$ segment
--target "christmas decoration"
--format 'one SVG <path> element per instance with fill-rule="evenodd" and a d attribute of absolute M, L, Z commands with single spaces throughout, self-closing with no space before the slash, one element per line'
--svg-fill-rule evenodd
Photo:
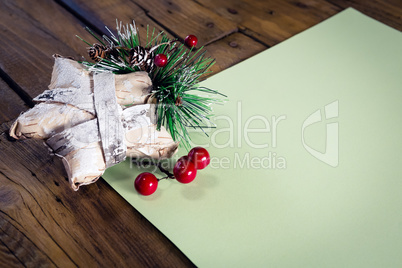
<path fill-rule="evenodd" d="M 124 26 L 120 23 L 117 27 L 117 36 L 109 30 L 110 36 L 97 37 L 91 30 L 87 29 L 99 42 L 92 45 L 83 40 L 88 46 L 88 55 L 92 61 L 79 62 L 56 55 L 51 82 L 48 89 L 34 99 L 38 104 L 18 117 L 11 127 L 10 136 L 16 139 L 30 138 L 43 139 L 53 154 L 61 157 L 67 172 L 72 188 L 77 191 L 80 186 L 95 182 L 103 173 L 105 169 L 122 161 L 128 156 L 135 158 L 149 157 L 157 159 L 170 158 L 176 153 L 180 142 L 188 148 L 190 138 L 186 127 L 203 128 L 210 123 L 211 104 L 223 102 L 218 96 L 225 96 L 214 90 L 198 86 L 199 79 L 210 72 L 210 67 L 214 64 L 214 60 L 205 56 L 206 52 L 201 49 L 194 51 L 187 49 L 176 40 L 172 40 L 162 33 L 148 32 L 145 46 L 141 45 L 137 30 L 134 24 Z"/>
<path fill-rule="evenodd" d="M 192 182 L 195 178 L 197 174 L 197 170 L 195 161 L 199 162 L 200 168 L 198 169 L 204 169 L 210 163 L 210 159 L 209 152 L 204 148 L 200 147 L 196 147 L 189 151 L 189 155 L 185 155 L 179 158 L 176 162 L 173 169 L 173 174 L 167 170 L 158 162 L 155 163 L 146 161 L 146 165 L 154 164 L 158 167 L 160 171 L 166 174 L 164 178 L 157 179 L 152 173 L 146 172 L 139 174 L 135 180 L 134 186 L 137 192 L 143 195 L 149 195 L 155 192 L 157 187 L 157 183 L 155 183 L 155 179 L 158 182 L 165 179 L 175 179 L 179 182 L 185 184 Z M 132 161 L 138 165 L 145 163 L 140 163 L 135 160 Z M 144 193 L 152 192 L 149 194 L 144 194 Z"/>
<path fill-rule="evenodd" d="M 193 48 L 197 45 L 198 41 L 198 38 L 196 36 L 192 35 L 188 35 L 185 39 L 184 41 L 185 43 L 188 47 Z"/>
<path fill-rule="evenodd" d="M 99 44 L 93 44 L 93 46 L 89 48 L 88 52 L 91 59 L 95 61 L 99 61 L 104 58 L 106 58 L 107 50 L 108 49 L 104 46 Z"/>
<path fill-rule="evenodd" d="M 162 54 L 157 54 L 154 59 L 154 62 L 157 67 L 165 67 L 167 63 L 167 59 L 166 55 Z"/>
<path fill-rule="evenodd" d="M 145 196 L 153 194 L 156 190 L 158 185 L 158 180 L 152 173 L 144 172 L 137 176 L 137 177 L 134 184 L 135 188 L 141 195 L 145 195 Z"/>
<path fill-rule="evenodd" d="M 196 147 L 191 149 L 188 155 L 189 160 L 194 163 L 195 166 L 197 170 L 204 169 L 210 162 L 210 157 L 208 151 L 204 148 L 200 147 Z"/>
<path fill-rule="evenodd" d="M 196 176 L 197 172 L 197 170 L 195 167 L 194 163 L 190 161 L 186 158 L 182 158 L 177 161 L 177 162 L 174 167 L 173 171 L 174 177 L 175 175 L 176 180 L 182 183 L 188 183 L 194 180 Z"/>
<path fill-rule="evenodd" d="M 186 49 L 184 45 L 173 39 L 169 39 L 163 32 L 155 33 L 155 29 L 151 30 L 147 29 L 147 39 L 144 46 L 141 45 L 137 29 L 134 22 L 132 24 L 123 26 L 121 22 L 117 24 L 117 36 L 108 29 L 110 36 L 97 37 L 91 30 L 86 28 L 100 43 L 107 52 L 99 53 L 100 61 L 94 63 L 86 61 L 81 62 L 90 70 L 97 72 L 111 72 L 117 74 L 125 74 L 140 71 L 147 71 L 152 83 L 152 89 L 149 96 L 156 103 L 157 130 L 164 126 L 170 133 L 174 141 L 180 141 L 184 146 L 189 147 L 189 138 L 187 127 L 203 129 L 209 126 L 213 126 L 210 121 L 210 116 L 212 111 L 211 104 L 222 103 L 224 95 L 215 90 L 209 89 L 198 85 L 200 78 L 210 73 L 210 68 L 216 61 L 206 56 L 206 52 L 203 47 L 195 51 Z M 155 68 L 155 56 L 159 54 L 164 54 L 169 60 L 163 68 Z M 191 48 L 195 46 L 198 40 L 194 35 L 188 35 L 185 42 Z M 80 39 L 91 47 L 88 52 L 91 53 L 92 46 L 87 41 Z"/>
<path fill-rule="evenodd" d="M 178 145 L 163 126 L 158 132 L 155 120 L 155 105 L 148 97 L 152 83 L 146 72 L 138 72 L 122 75 L 116 75 L 112 73 L 95 73 L 85 70 L 84 66 L 73 60 L 56 56 L 53 70 L 51 83 L 48 89 L 34 99 L 38 104 L 26 112 L 20 115 L 10 128 L 10 136 L 16 139 L 32 138 L 44 140 L 53 154 L 61 157 L 67 172 L 72 188 L 77 191 L 80 186 L 95 182 L 103 173 L 106 168 L 122 161 L 126 156 L 133 157 L 149 157 L 158 159 L 169 158 L 177 151 Z"/>

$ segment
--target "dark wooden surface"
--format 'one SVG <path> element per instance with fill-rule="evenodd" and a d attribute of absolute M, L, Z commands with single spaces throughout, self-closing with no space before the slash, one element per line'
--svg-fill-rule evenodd
<path fill-rule="evenodd" d="M 274 45 L 318 23 L 350 6 L 398 30 L 402 30 L 402 0 L 396 0 L 302 0 L 298 1 L 284 0 L 131 0 L 100 0 L 96 1 L 80 0 L 1 0 L 0 8 L 0 267 L 140 267 L 189 267 L 194 265 L 171 242 L 124 200 L 102 178 L 95 184 L 83 187 L 77 192 L 73 192 L 67 182 L 66 175 L 60 159 L 50 156 L 41 141 L 28 140 L 12 142 L 8 139 L 6 133 L 14 118 L 33 105 L 32 98 L 46 89 L 50 81 L 54 53 L 79 58 L 86 53 L 86 47 L 75 35 L 91 40 L 83 26 L 87 25 L 99 33 L 104 32 L 104 25 L 114 28 L 116 18 L 128 24 L 134 18 L 142 34 L 146 31 L 146 25 L 162 30 L 177 38 L 183 38 L 190 33 L 199 37 L 199 45 L 206 45 L 209 55 L 216 58 L 217 64 L 213 67 L 216 73 Z"/>

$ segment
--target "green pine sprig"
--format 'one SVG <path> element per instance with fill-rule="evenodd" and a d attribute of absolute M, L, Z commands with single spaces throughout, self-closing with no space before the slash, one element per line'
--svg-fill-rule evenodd
<path fill-rule="evenodd" d="M 157 130 L 163 126 L 168 130 L 175 141 L 180 141 L 185 147 L 189 148 L 190 136 L 187 129 L 191 128 L 204 130 L 215 126 L 209 121 L 212 114 L 212 104 L 222 103 L 226 96 L 215 90 L 199 86 L 200 79 L 207 74 L 211 73 L 210 69 L 216 61 L 206 55 L 206 51 L 203 47 L 196 50 L 187 48 L 176 40 L 172 40 L 162 32 L 156 33 L 155 27 L 152 31 L 147 27 L 146 43 L 145 48 L 154 49 L 154 55 L 162 53 L 168 57 L 167 66 L 159 68 L 157 67 L 148 72 L 153 84 L 151 96 L 156 99 Z M 138 66 L 130 66 L 128 59 L 130 50 L 141 45 L 139 35 L 135 23 L 125 26 L 117 22 L 117 36 L 106 27 L 111 36 L 97 37 L 91 30 L 86 28 L 102 45 L 116 51 L 115 56 L 109 56 L 95 63 L 86 61 L 82 62 L 89 70 L 97 72 L 112 72 L 116 74 L 122 74 L 139 71 Z M 81 39 L 90 46 L 85 40 Z"/>

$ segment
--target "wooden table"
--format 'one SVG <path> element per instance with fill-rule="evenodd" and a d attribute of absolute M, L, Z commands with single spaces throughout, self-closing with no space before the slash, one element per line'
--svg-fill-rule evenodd
<path fill-rule="evenodd" d="M 102 178 L 95 184 L 83 187 L 77 192 L 72 191 L 60 159 L 50 156 L 40 140 L 10 141 L 6 133 L 12 122 L 19 114 L 35 104 L 31 99 L 46 89 L 50 81 L 53 62 L 52 54 L 56 53 L 77 58 L 86 54 L 86 46 L 74 35 L 78 35 L 87 40 L 93 40 L 82 27 L 88 26 L 100 34 L 105 33 L 104 25 L 115 29 L 115 18 L 129 24 L 134 18 L 142 34 L 146 31 L 146 25 L 165 31 L 170 35 L 181 39 L 190 33 L 199 37 L 199 45 L 205 45 L 210 56 L 216 58 L 217 63 L 214 67 L 215 74 L 318 23 L 350 6 L 398 30 L 402 30 L 402 0 L 396 0 L 302 0 L 298 1 L 284 0 L 131 0 L 100 0 L 96 1 L 70 0 L 2 0 L 0 4 L 0 211 L 0 267 L 78 266 L 85 267 L 191 266 L 195 266 L 166 237 L 123 199 Z"/>

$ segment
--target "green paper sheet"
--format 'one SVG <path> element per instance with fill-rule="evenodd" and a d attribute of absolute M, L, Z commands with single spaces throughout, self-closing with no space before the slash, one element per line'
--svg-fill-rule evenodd
<path fill-rule="evenodd" d="M 110 185 L 172 241 L 187 256 L 199 267 L 399 267 L 402 263 L 402 141 L 402 33 L 380 23 L 352 9 L 348 9 L 327 20 L 243 62 L 220 73 L 203 82 L 203 86 L 216 89 L 229 96 L 229 101 L 223 105 L 214 107 L 217 129 L 210 129 L 209 138 L 199 133 L 192 134 L 194 144 L 206 147 L 211 154 L 212 162 L 206 169 L 199 171 L 195 181 L 184 185 L 171 180 L 161 180 L 156 194 L 146 197 L 138 195 L 133 186 L 134 179 L 142 170 L 134 167 L 127 161 L 108 169 L 103 176 Z M 182 149 L 179 156 L 187 153 Z"/>

